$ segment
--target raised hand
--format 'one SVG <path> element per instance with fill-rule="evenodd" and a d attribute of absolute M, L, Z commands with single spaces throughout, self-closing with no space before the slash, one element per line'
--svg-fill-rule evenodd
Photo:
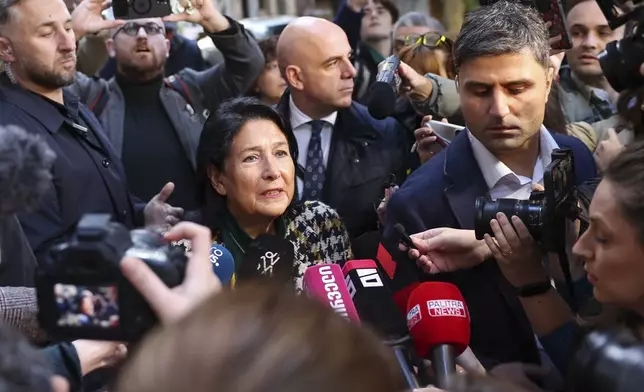
<path fill-rule="evenodd" d="M 166 202 L 174 190 L 174 184 L 169 181 L 158 194 L 154 196 L 146 206 L 144 210 L 145 224 L 147 226 L 155 226 L 160 228 L 174 225 L 179 222 L 184 212 L 183 208 L 173 207 Z"/>
<path fill-rule="evenodd" d="M 112 0 L 84 0 L 79 4 L 77 5 L 72 13 L 72 26 L 78 42 L 84 35 L 97 33 L 105 29 L 109 29 L 123 25 L 127 21 L 121 20 L 107 20 L 102 17 L 101 13 L 112 6 Z"/>
<path fill-rule="evenodd" d="M 176 6 L 175 13 L 164 17 L 163 20 L 169 22 L 178 22 L 182 21 L 199 24 L 208 32 L 212 33 L 221 31 L 230 27 L 230 23 L 216 8 L 213 0 L 175 0 Z"/>

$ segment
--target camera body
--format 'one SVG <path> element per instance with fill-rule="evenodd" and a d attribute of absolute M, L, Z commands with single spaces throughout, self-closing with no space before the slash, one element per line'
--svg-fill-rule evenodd
<path fill-rule="evenodd" d="M 161 18 L 173 13 L 173 9 L 172 2 L 176 0 L 113 0 L 112 7 L 115 20 L 116 19 L 129 19 L 152 18 Z"/>
<path fill-rule="evenodd" d="M 632 2 L 638 5 L 627 12 L 618 12 L 618 5 L 622 6 L 623 1 L 618 4 L 612 0 L 596 0 L 609 23 L 609 27 L 613 30 L 627 23 L 627 27 L 623 39 L 608 43 L 605 49 L 598 56 L 601 68 L 612 88 L 619 92 L 635 89 L 644 85 L 644 77 L 640 72 L 640 68 L 644 61 L 644 7 L 642 7 L 642 0 Z"/>
<path fill-rule="evenodd" d="M 111 340 L 130 342 L 139 340 L 158 320 L 146 301 L 121 273 L 119 265 L 123 256 L 137 257 L 145 262 L 168 287 L 175 287 L 183 281 L 187 259 L 184 252 L 171 246 L 162 235 L 148 230 L 138 229 L 131 232 L 124 226 L 111 220 L 111 216 L 104 214 L 86 214 L 81 219 L 70 239 L 51 248 L 44 264 L 40 265 L 36 277 L 36 286 L 39 309 L 38 318 L 41 326 L 53 337 L 60 340 L 84 339 Z"/>
<path fill-rule="evenodd" d="M 565 245 L 565 239 L 566 219 L 575 219 L 580 211 L 577 205 L 577 194 L 575 185 L 574 164 L 571 149 L 557 149 L 552 152 L 552 160 L 544 172 L 544 191 L 532 192 L 529 200 L 505 199 L 499 199 L 492 201 L 485 197 L 478 197 L 475 203 L 475 228 L 476 238 L 480 240 L 487 233 L 494 236 L 490 226 L 490 220 L 495 219 L 498 212 L 502 212 L 509 218 L 514 215 L 518 216 L 526 226 L 533 238 L 543 244 L 544 249 L 555 252 L 561 250 Z"/>

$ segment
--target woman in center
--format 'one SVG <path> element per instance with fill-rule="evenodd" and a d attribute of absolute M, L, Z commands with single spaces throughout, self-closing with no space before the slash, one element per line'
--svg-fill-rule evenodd
<path fill-rule="evenodd" d="M 291 128 L 274 109 L 255 98 L 241 97 L 222 104 L 216 112 L 211 115 L 204 125 L 197 152 L 197 176 L 201 207 L 199 222 L 213 230 L 213 243 L 222 244 L 234 255 L 236 281 L 273 275 L 275 271 L 286 271 L 298 291 L 302 290 L 302 276 L 307 267 L 320 263 L 342 263 L 351 258 L 349 236 L 343 223 L 335 211 L 319 201 L 302 201 L 298 198 L 296 187 L 297 143 Z M 279 237 L 267 241 L 293 247 L 293 260 L 284 257 L 270 265 L 248 250 L 256 246 L 258 237 L 267 234 Z"/>

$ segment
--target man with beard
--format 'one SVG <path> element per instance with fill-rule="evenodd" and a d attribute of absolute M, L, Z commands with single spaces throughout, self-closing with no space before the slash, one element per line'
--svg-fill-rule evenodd
<path fill-rule="evenodd" d="M 146 200 L 153 196 L 164 183 L 171 181 L 176 184 L 176 190 L 167 202 L 185 209 L 196 209 L 195 153 L 203 125 L 209 113 L 217 108 L 221 102 L 245 93 L 262 72 L 265 61 L 257 43 L 240 24 L 222 15 L 210 0 L 193 0 L 196 10 L 189 15 L 171 15 L 162 20 L 158 18 L 128 20 L 125 24 L 112 29 L 106 42 L 108 54 L 116 61 L 116 75 L 108 81 L 94 79 L 79 75 L 73 89 L 101 121 L 117 154 L 121 158 L 131 191 L 138 198 Z M 164 71 L 170 52 L 170 42 L 166 35 L 164 21 L 171 22 L 182 20 L 201 25 L 223 55 L 224 61 L 201 73 L 191 69 L 185 69 L 164 80 Z M 86 0 L 81 4 L 91 4 L 97 18 L 99 14 L 101 0 Z"/>
<path fill-rule="evenodd" d="M 68 236 L 84 213 L 109 213 L 117 221 L 131 228 L 146 225 L 164 225 L 176 223 L 183 212 L 181 208 L 174 208 L 165 202 L 175 187 L 170 182 L 147 204 L 135 203 L 129 195 L 122 166 L 110 144 L 101 125 L 87 108 L 74 95 L 63 89 L 74 82 L 76 71 L 76 37 L 114 27 L 124 22 L 105 21 L 99 16 L 100 2 L 84 2 L 77 7 L 72 18 L 63 0 L 1 0 L 0 5 L 0 58 L 4 63 L 4 73 L 0 75 L 0 125 L 17 125 L 32 133 L 40 135 L 49 145 L 57 157 L 53 165 L 50 188 L 37 209 L 31 212 L 19 214 L 19 221 L 39 262 L 43 263 L 48 247 Z"/>

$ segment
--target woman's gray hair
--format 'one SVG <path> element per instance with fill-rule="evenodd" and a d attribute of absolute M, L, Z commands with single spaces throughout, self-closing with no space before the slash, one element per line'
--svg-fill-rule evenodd
<path fill-rule="evenodd" d="M 535 9 L 516 3 L 503 0 L 488 6 L 481 7 L 468 13 L 457 38 L 454 44 L 454 62 L 457 72 L 464 63 L 470 60 L 485 56 L 495 56 L 504 54 L 517 53 L 527 49 L 532 53 L 537 61 L 546 69 L 550 66 L 550 48 L 548 28 Z"/>
<path fill-rule="evenodd" d="M 397 31 L 399 27 L 427 27 L 431 30 L 444 34 L 446 30 L 442 23 L 436 19 L 425 14 L 420 12 L 410 12 L 405 14 L 398 20 L 394 26 L 393 31 L 395 36 Z"/>

